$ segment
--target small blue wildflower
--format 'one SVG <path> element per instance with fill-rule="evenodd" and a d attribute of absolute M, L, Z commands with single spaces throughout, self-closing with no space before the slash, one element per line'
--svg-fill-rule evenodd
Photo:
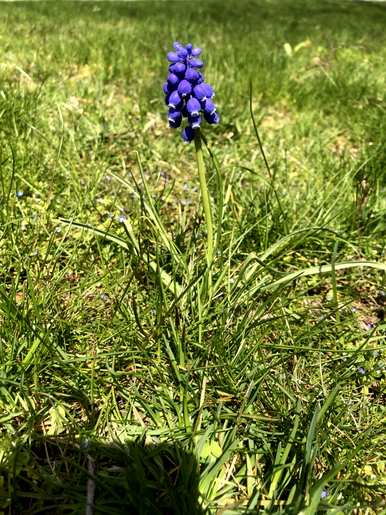
<path fill-rule="evenodd" d="M 328 491 L 325 487 L 321 492 L 320 497 L 322 500 L 327 498 L 329 494 L 328 495 Z"/>
<path fill-rule="evenodd" d="M 19 189 L 16 193 L 16 197 L 18 198 L 22 198 L 24 196 L 24 192 L 20 190 Z"/>
<path fill-rule="evenodd" d="M 168 119 L 170 128 L 177 128 L 181 126 L 183 118 L 187 118 L 188 124 L 182 131 L 181 136 L 184 141 L 189 142 L 194 139 L 196 130 L 200 128 L 203 118 L 210 124 L 218 124 L 220 120 L 216 107 L 212 100 L 214 96 L 213 88 L 204 81 L 204 77 L 200 70 L 203 66 L 203 62 L 197 58 L 202 52 L 201 48 L 195 47 L 190 43 L 184 46 L 178 42 L 173 42 L 174 51 L 167 54 L 167 58 L 170 63 L 168 76 L 166 81 L 163 85 L 163 91 L 165 95 L 165 102 L 168 107 Z"/>
<path fill-rule="evenodd" d="M 127 219 L 125 215 L 123 214 L 122 214 L 118 217 L 118 221 L 121 223 L 124 223 Z"/>
<path fill-rule="evenodd" d="M 364 375 L 366 374 L 366 372 L 364 368 L 360 366 L 357 369 L 359 374 Z"/>

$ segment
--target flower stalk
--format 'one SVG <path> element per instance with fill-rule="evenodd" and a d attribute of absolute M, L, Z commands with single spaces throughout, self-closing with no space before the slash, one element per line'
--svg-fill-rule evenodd
<path fill-rule="evenodd" d="M 198 128 L 195 133 L 195 139 L 194 137 L 196 155 L 198 168 L 199 180 L 202 200 L 207 231 L 207 241 L 206 258 L 208 269 L 211 265 L 213 260 L 214 245 L 213 226 L 212 213 L 208 188 L 206 178 L 206 170 L 203 156 L 202 141 L 200 130 Z"/>
<path fill-rule="evenodd" d="M 204 120 L 211 125 L 219 124 L 220 118 L 216 106 L 213 101 L 214 91 L 211 85 L 206 82 L 202 71 L 204 64 L 198 57 L 202 53 L 202 49 L 194 46 L 190 43 L 184 46 L 176 40 L 173 45 L 175 51 L 169 52 L 167 58 L 169 62 L 167 79 L 163 86 L 163 90 L 165 97 L 165 102 L 168 107 L 168 121 L 170 127 L 176 129 L 187 119 L 187 123 L 181 133 L 182 139 L 188 143 L 194 141 L 197 161 L 202 203 L 203 207 L 207 233 L 206 262 L 207 268 L 202 292 L 210 301 L 212 285 L 211 270 L 214 255 L 214 236 L 212 212 L 209 192 L 207 184 L 201 132 L 201 125 Z"/>

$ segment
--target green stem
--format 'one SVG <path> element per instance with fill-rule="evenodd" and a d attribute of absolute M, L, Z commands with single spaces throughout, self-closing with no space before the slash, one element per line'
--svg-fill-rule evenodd
<path fill-rule="evenodd" d="M 202 143 L 200 129 L 197 129 L 195 136 L 195 146 L 197 161 L 201 194 L 204 210 L 205 219 L 207 228 L 207 249 L 206 254 L 208 267 L 211 266 L 213 259 L 214 243 L 212 214 L 209 193 L 206 180 L 206 172 L 203 154 Z"/>

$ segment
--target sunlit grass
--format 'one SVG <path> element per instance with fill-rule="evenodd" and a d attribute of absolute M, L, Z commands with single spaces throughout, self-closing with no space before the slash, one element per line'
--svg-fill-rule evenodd
<path fill-rule="evenodd" d="M 382 513 L 384 506 L 385 297 L 386 186 L 385 173 L 385 7 L 347 2 L 255 2 L 26 3 L 2 4 L 0 16 L 0 325 L 0 511 L 7 513 L 84 513 L 92 474 L 95 485 L 95 513 L 212 513 Z M 215 252 L 210 295 L 205 294 L 206 238 L 193 145 L 185 145 L 167 126 L 161 87 L 166 67 L 165 54 L 174 39 L 191 40 L 203 47 L 209 82 L 214 85 L 222 123 L 205 133 L 209 149 L 204 148 L 214 218 Z M 250 82 L 252 87 L 251 107 L 270 170 L 264 165 L 250 111 Z"/>

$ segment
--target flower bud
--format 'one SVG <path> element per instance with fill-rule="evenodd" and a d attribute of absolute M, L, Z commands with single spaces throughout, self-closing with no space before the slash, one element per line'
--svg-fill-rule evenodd
<path fill-rule="evenodd" d="M 187 57 L 188 53 L 187 49 L 186 49 L 182 47 L 179 50 L 178 48 L 177 54 L 180 59 L 185 59 Z"/>
<path fill-rule="evenodd" d="M 183 98 L 190 94 L 192 90 L 192 87 L 188 80 L 187 82 L 185 79 L 181 81 L 178 86 L 178 92 L 182 98 Z"/>
<path fill-rule="evenodd" d="M 170 109 L 168 115 L 169 126 L 173 128 L 176 128 L 180 126 L 182 121 L 182 114 L 180 111 L 172 109 Z"/>
<path fill-rule="evenodd" d="M 205 93 L 205 97 L 207 98 L 211 98 L 213 95 L 213 91 L 212 87 L 208 84 L 204 82 L 200 85 L 201 87 Z"/>
<path fill-rule="evenodd" d="M 185 64 L 181 62 L 177 62 L 169 66 L 169 71 L 179 76 L 183 76 L 185 72 L 186 68 Z"/>
<path fill-rule="evenodd" d="M 185 73 L 185 79 L 192 83 L 193 82 L 197 82 L 199 79 L 201 74 L 194 69 L 192 68 L 188 68 Z"/>
<path fill-rule="evenodd" d="M 218 124 L 220 120 L 220 118 L 217 112 L 215 112 L 212 114 L 208 114 L 204 112 L 204 116 L 206 121 L 210 124 Z"/>
<path fill-rule="evenodd" d="M 197 59 L 192 59 L 189 63 L 192 68 L 202 68 L 203 66 L 203 62 L 201 60 Z"/>
<path fill-rule="evenodd" d="M 201 116 L 197 115 L 198 116 L 188 116 L 188 121 L 192 129 L 196 129 L 200 127 L 201 121 Z"/>
<path fill-rule="evenodd" d="M 200 85 L 196 85 L 193 89 L 193 93 L 196 99 L 200 101 L 204 100 L 206 99 L 205 90 L 205 89 L 202 84 L 198 84 Z"/>
<path fill-rule="evenodd" d="M 181 106 L 182 100 L 178 92 L 177 91 L 173 91 L 170 95 L 168 101 L 168 106 L 176 109 Z"/>
<path fill-rule="evenodd" d="M 171 89 L 176 89 L 180 81 L 178 77 L 174 73 L 170 73 L 168 76 L 167 81 L 168 83 L 171 87 Z"/>
<path fill-rule="evenodd" d="M 209 115 L 213 115 L 216 111 L 216 107 L 214 103 L 209 99 L 206 99 L 204 103 L 204 113 L 208 114 Z"/>
<path fill-rule="evenodd" d="M 171 62 L 174 63 L 179 61 L 180 59 L 177 54 L 178 53 L 173 52 L 169 52 L 167 55 L 167 59 Z"/>
<path fill-rule="evenodd" d="M 202 49 L 200 48 L 193 48 L 191 51 L 191 55 L 196 57 L 200 55 L 202 51 Z"/>
<path fill-rule="evenodd" d="M 196 98 L 192 97 L 188 100 L 186 107 L 188 112 L 191 116 L 198 116 L 201 109 L 201 106 L 199 102 Z"/>
<path fill-rule="evenodd" d="M 181 134 L 183 140 L 187 142 L 191 142 L 194 138 L 195 134 L 195 130 L 193 129 L 189 126 L 188 126 L 184 128 Z"/>
<path fill-rule="evenodd" d="M 171 92 L 168 82 L 165 82 L 163 85 L 163 91 L 165 94 L 166 95 Z"/>

